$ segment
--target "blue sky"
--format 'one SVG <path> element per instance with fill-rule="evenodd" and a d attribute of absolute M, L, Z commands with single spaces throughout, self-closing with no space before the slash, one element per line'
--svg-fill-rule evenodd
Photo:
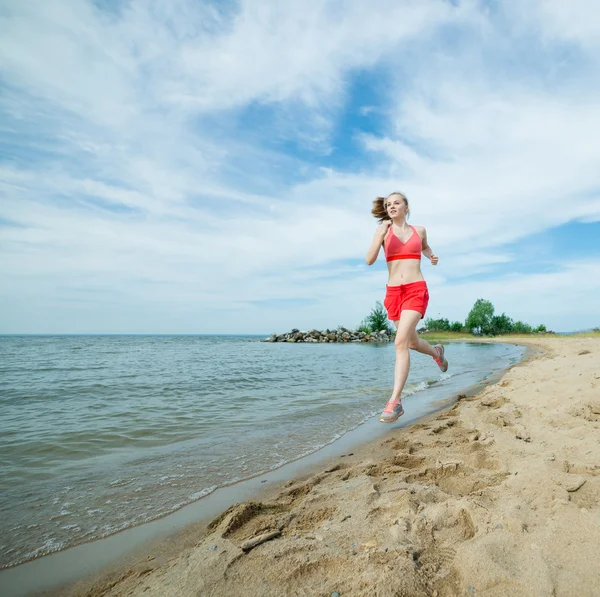
<path fill-rule="evenodd" d="M 401 189 L 411 199 L 411 223 L 425 226 L 440 265 L 422 264 L 431 294 L 429 315 L 463 320 L 477 297 L 492 300 L 498 312 L 561 332 L 600 326 L 600 9 L 592 0 L 422 1 L 381 0 L 281 2 L 266 0 L 237 2 L 69 0 L 35 3 L 0 2 L 0 333 L 268 333 L 293 328 L 355 327 L 383 295 L 387 275 L 383 256 L 370 268 L 363 261 L 376 224 L 369 211 L 373 197 Z"/>

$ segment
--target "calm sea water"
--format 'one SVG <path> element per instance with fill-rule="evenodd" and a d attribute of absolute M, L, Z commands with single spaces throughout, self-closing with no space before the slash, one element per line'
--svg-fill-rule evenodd
<path fill-rule="evenodd" d="M 270 344 L 249 336 L 45 336 L 41 337 L 0 337 L 0 567 L 9 566 L 162 516 L 221 487 L 274 468 L 319 449 L 379 413 L 391 392 L 394 358 L 393 345 L 345 344 Z M 460 343 L 447 348 L 451 369 L 443 375 L 428 356 L 413 354 L 411 371 L 405 394 L 417 400 L 419 391 L 439 387 L 440 398 L 518 360 L 524 351 L 518 346 Z"/>

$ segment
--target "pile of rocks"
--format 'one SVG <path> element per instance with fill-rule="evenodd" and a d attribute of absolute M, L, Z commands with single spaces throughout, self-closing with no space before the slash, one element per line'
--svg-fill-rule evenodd
<path fill-rule="evenodd" d="M 369 342 L 376 343 L 388 342 L 394 339 L 394 335 L 389 335 L 384 331 L 376 331 L 369 333 L 361 331 L 354 331 L 341 327 L 335 330 L 328 329 L 320 331 L 315 329 L 308 331 L 302 331 L 294 329 L 287 333 L 283 334 L 272 334 L 263 342 L 318 343 L 346 343 Z"/>

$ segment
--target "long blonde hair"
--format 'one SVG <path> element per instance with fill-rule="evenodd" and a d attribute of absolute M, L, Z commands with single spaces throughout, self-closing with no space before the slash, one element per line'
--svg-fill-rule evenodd
<path fill-rule="evenodd" d="M 407 218 L 410 214 L 408 198 L 402 193 L 400 192 L 393 192 L 386 197 L 377 197 L 373 202 L 373 206 L 371 211 L 372 215 L 376 218 L 381 222 L 391 219 L 387 213 L 386 209 L 389 198 L 396 195 L 400 197 L 404 202 L 406 206 L 407 210 Z"/>

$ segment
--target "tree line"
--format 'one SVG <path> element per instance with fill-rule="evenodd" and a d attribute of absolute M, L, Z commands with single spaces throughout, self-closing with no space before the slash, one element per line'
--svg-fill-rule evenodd
<path fill-rule="evenodd" d="M 534 327 L 527 323 L 520 321 L 514 321 L 505 313 L 494 315 L 495 309 L 491 301 L 483 299 L 477 299 L 464 322 L 456 321 L 452 322 L 446 318 L 435 319 L 427 317 L 424 321 L 424 328 L 418 331 L 437 332 L 457 332 L 493 336 L 512 333 L 528 334 L 533 333 L 549 333 L 544 324 Z M 372 311 L 361 323 L 358 330 L 367 333 L 378 331 L 385 331 L 389 334 L 395 333 L 387 318 L 387 313 L 383 305 L 378 301 Z"/>
<path fill-rule="evenodd" d="M 424 319 L 425 331 L 450 331 L 493 336 L 512 333 L 547 333 L 548 331 L 544 323 L 534 327 L 527 323 L 518 320 L 514 321 L 505 313 L 495 315 L 495 309 L 491 301 L 480 298 L 476 300 L 464 323 L 459 321 L 451 322 L 446 318 L 435 319 L 431 318 Z"/>

